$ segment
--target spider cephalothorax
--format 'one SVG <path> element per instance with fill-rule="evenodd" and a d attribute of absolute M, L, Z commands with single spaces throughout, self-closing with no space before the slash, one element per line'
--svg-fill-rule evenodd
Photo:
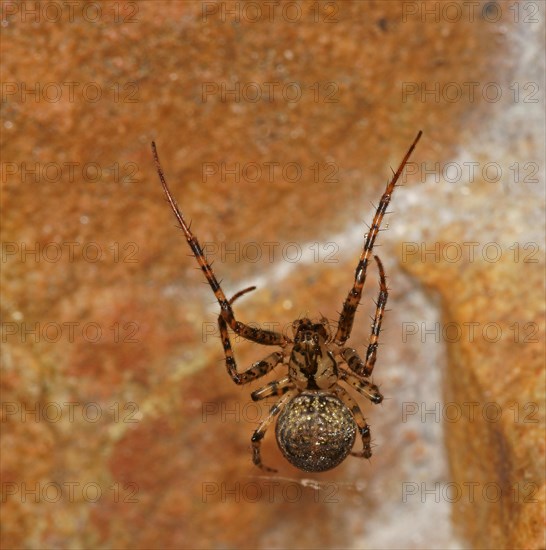
<path fill-rule="evenodd" d="M 232 304 L 239 297 L 256 287 L 244 289 L 228 300 L 203 253 L 201 246 L 186 222 L 167 186 L 154 143 L 152 148 L 159 177 L 168 201 L 203 272 L 220 305 L 221 311 L 218 322 L 228 373 L 236 384 L 246 384 L 264 376 L 279 364 L 288 367 L 288 374 L 252 392 L 251 397 L 256 401 L 275 396 L 281 397 L 271 408 L 268 416 L 257 428 L 252 437 L 253 463 L 264 470 L 275 471 L 262 464 L 260 449 L 262 440 L 269 426 L 277 416 L 276 436 L 279 447 L 287 460 L 301 470 L 312 472 L 324 471 L 336 467 L 350 454 L 366 458 L 371 456 L 371 440 L 370 429 L 358 405 L 339 382 L 343 382 L 376 404 L 384 399 L 377 386 L 369 381 L 376 361 L 379 333 L 388 296 L 385 272 L 379 257 L 374 256 L 379 270 L 379 295 L 366 357 L 363 361 L 354 349 L 343 346 L 351 334 L 355 313 L 361 298 L 369 262 L 379 229 L 397 182 L 422 133 L 420 131 L 383 193 L 365 241 L 356 270 L 354 283 L 346 298 L 333 338 L 326 318 L 315 324 L 306 317 L 293 322 L 293 339 L 280 333 L 251 327 L 235 319 Z M 228 327 L 241 337 L 263 345 L 279 346 L 281 350 L 275 351 L 243 372 L 238 372 L 229 337 Z M 363 451 L 351 452 L 358 431 L 362 439 Z"/>
<path fill-rule="evenodd" d="M 309 319 L 305 318 L 294 322 L 295 334 L 289 361 L 289 376 L 297 388 L 301 390 L 312 390 L 327 389 L 334 385 L 338 377 L 335 359 L 328 348 L 327 342 L 329 338 L 327 331 L 327 322 L 324 318 L 321 323 L 313 324 Z"/>

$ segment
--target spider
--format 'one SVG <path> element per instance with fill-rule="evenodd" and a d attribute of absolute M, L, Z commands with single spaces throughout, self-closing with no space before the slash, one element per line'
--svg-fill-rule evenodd
<path fill-rule="evenodd" d="M 275 396 L 280 397 L 251 437 L 253 463 L 264 471 L 277 471 L 263 464 L 261 456 L 261 442 L 268 428 L 277 416 L 276 439 L 282 454 L 294 467 L 307 472 L 321 472 L 335 468 L 350 454 L 357 457 L 370 458 L 372 454 L 370 429 L 359 407 L 349 394 L 338 382 L 342 381 L 377 405 L 384 399 L 377 386 L 369 381 L 376 363 L 379 334 L 388 296 L 385 271 L 379 258 L 374 256 L 379 272 L 379 293 L 365 360 L 361 359 L 355 349 L 344 346 L 351 334 L 356 310 L 360 302 L 370 257 L 384 216 L 399 178 L 422 134 L 420 130 L 382 195 L 364 244 L 356 269 L 354 283 L 343 305 L 335 334 L 330 331 L 328 321 L 323 317 L 316 323 L 306 317 L 292 322 L 293 339 L 280 333 L 253 327 L 236 320 L 232 305 L 236 299 L 256 287 L 247 288 L 227 299 L 196 237 L 185 220 L 167 185 L 154 141 L 152 151 L 159 178 L 168 201 L 181 229 L 221 308 L 218 323 L 228 374 L 237 385 L 244 385 L 264 376 L 278 365 L 286 365 L 289 373 L 251 393 L 251 398 L 256 401 Z M 255 343 L 281 347 L 243 372 L 238 371 L 229 336 L 228 327 L 238 335 Z M 358 430 L 362 441 L 363 451 L 352 452 Z"/>

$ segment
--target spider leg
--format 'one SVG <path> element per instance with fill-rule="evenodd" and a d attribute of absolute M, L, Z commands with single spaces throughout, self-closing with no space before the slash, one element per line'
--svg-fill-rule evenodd
<path fill-rule="evenodd" d="M 375 364 L 377 356 L 378 340 L 381 329 L 382 321 L 388 297 L 388 291 L 385 272 L 382 263 L 378 257 L 374 256 L 377 263 L 380 275 L 380 289 L 378 299 L 376 303 L 376 310 L 372 326 L 372 330 L 366 356 L 366 362 L 363 369 L 365 376 L 369 376 L 372 374 Z"/>
<path fill-rule="evenodd" d="M 218 318 L 218 325 L 224 351 L 226 366 L 228 373 L 234 382 L 239 385 L 246 384 L 265 375 L 269 372 L 279 363 L 283 360 L 284 354 L 280 352 L 274 352 L 262 360 L 255 363 L 248 369 L 242 373 L 237 373 L 237 367 L 230 341 L 227 325 L 221 314 Z M 241 296 L 257 288 L 253 286 L 237 292 L 229 301 L 230 305 Z"/>
<path fill-rule="evenodd" d="M 368 375 L 364 370 L 365 364 L 355 349 L 347 347 L 348 348 L 341 348 L 340 355 L 344 362 L 348 365 L 350 369 L 358 375 L 367 377 Z"/>
<path fill-rule="evenodd" d="M 163 171 L 161 167 L 155 143 L 156 142 L 152 142 L 152 150 L 157 171 L 166 196 L 170 206 L 182 230 L 191 249 L 219 303 L 222 317 L 231 328 L 235 332 L 244 338 L 265 345 L 275 345 L 284 346 L 288 342 L 282 334 L 271 331 L 254 328 L 236 320 L 230 303 L 227 299 L 210 265 L 206 259 L 199 243 L 197 239 L 186 222 L 178 206 L 167 185 Z"/>
<path fill-rule="evenodd" d="M 359 452 L 351 452 L 351 455 L 366 458 L 370 458 L 372 454 L 371 447 L 371 435 L 370 428 L 357 404 L 349 394 L 341 387 L 336 385 L 333 389 L 334 392 L 350 410 L 359 429 L 363 444 L 363 451 Z"/>
<path fill-rule="evenodd" d="M 368 233 L 366 234 L 364 246 L 355 273 L 355 280 L 352 288 L 349 292 L 344 304 L 339 318 L 337 331 L 334 340 L 337 344 L 341 345 L 345 343 L 350 336 L 354 320 L 355 313 L 360 301 L 366 277 L 366 272 L 370 256 L 384 216 L 399 178 L 413 151 L 422 134 L 420 130 L 397 170 L 388 184 L 381 198 Z"/>
<path fill-rule="evenodd" d="M 278 471 L 266 466 L 262 463 L 261 456 L 261 441 L 264 437 L 267 429 L 282 409 L 298 392 L 298 390 L 294 388 L 289 390 L 276 404 L 271 407 L 270 412 L 267 418 L 260 423 L 259 427 L 254 432 L 251 439 L 253 452 L 253 463 L 264 471 L 274 472 Z"/>
<path fill-rule="evenodd" d="M 254 286 L 251 286 L 239 291 L 229 300 L 229 305 L 233 304 L 235 300 L 247 293 L 256 289 L 258 287 Z"/>
<path fill-rule="evenodd" d="M 265 386 L 251 393 L 251 398 L 255 401 L 262 400 L 274 395 L 279 396 L 284 395 L 288 391 L 294 387 L 293 383 L 289 375 L 277 380 L 271 382 Z"/>
<path fill-rule="evenodd" d="M 228 373 L 234 382 L 239 385 L 246 384 L 265 375 L 273 369 L 278 364 L 283 361 L 284 354 L 280 352 L 273 352 L 262 360 L 255 363 L 248 369 L 241 373 L 237 372 L 237 366 L 231 345 L 226 322 L 221 314 L 218 318 L 218 323 L 222 344 L 224 350 L 226 366 Z"/>
<path fill-rule="evenodd" d="M 340 378 L 349 384 L 357 391 L 375 404 L 380 404 L 383 400 L 383 396 L 376 385 L 367 380 L 363 380 L 343 369 L 339 369 L 339 374 Z"/>
<path fill-rule="evenodd" d="M 378 338 L 380 333 L 383 316 L 388 297 L 388 292 L 385 273 L 382 263 L 378 257 L 374 256 L 377 263 L 380 275 L 380 290 L 376 306 L 376 310 L 372 326 L 372 330 L 366 356 L 366 362 L 364 363 L 356 351 L 351 348 L 344 348 L 340 351 L 340 355 L 347 364 L 351 370 L 360 376 L 369 377 L 372 373 L 376 362 L 378 345 Z"/>

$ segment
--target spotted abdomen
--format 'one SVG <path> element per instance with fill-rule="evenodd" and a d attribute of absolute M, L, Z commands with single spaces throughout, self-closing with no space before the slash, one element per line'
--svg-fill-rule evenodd
<path fill-rule="evenodd" d="M 322 472 L 336 467 L 345 459 L 352 449 L 356 435 L 356 427 L 352 414 L 339 398 L 327 392 L 314 392 L 306 391 L 293 398 L 282 411 L 278 419 L 276 427 L 276 436 L 279 447 L 287 460 L 296 467 L 307 472 Z"/>

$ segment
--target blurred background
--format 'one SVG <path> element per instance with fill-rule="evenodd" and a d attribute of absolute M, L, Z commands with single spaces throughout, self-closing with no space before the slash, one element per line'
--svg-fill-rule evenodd
<path fill-rule="evenodd" d="M 537 2 L 272 1 L 256 2 L 2 2 L 2 461 L 2 548 L 543 548 L 544 540 L 544 4 Z M 378 407 L 358 398 L 372 430 L 374 456 L 368 461 L 350 457 L 337 469 L 317 475 L 298 471 L 282 458 L 271 427 L 262 446 L 264 461 L 280 471 L 266 475 L 251 464 L 250 436 L 274 400 L 255 406 L 249 396 L 262 383 L 238 388 L 227 376 L 215 323 L 219 309 L 163 197 L 149 146 L 154 139 L 170 186 L 229 296 L 251 284 L 259 288 L 235 304 L 239 320 L 282 331 L 302 315 L 329 317 L 334 325 L 353 278 L 364 235 L 385 185 L 420 129 L 424 133 L 390 205 L 376 251 L 384 262 L 391 290 L 374 379 L 387 399 Z M 371 269 L 350 344 L 364 355 L 379 282 Z M 233 338 L 240 370 L 270 353 L 270 349 Z M 284 374 L 277 368 L 262 384 Z"/>

